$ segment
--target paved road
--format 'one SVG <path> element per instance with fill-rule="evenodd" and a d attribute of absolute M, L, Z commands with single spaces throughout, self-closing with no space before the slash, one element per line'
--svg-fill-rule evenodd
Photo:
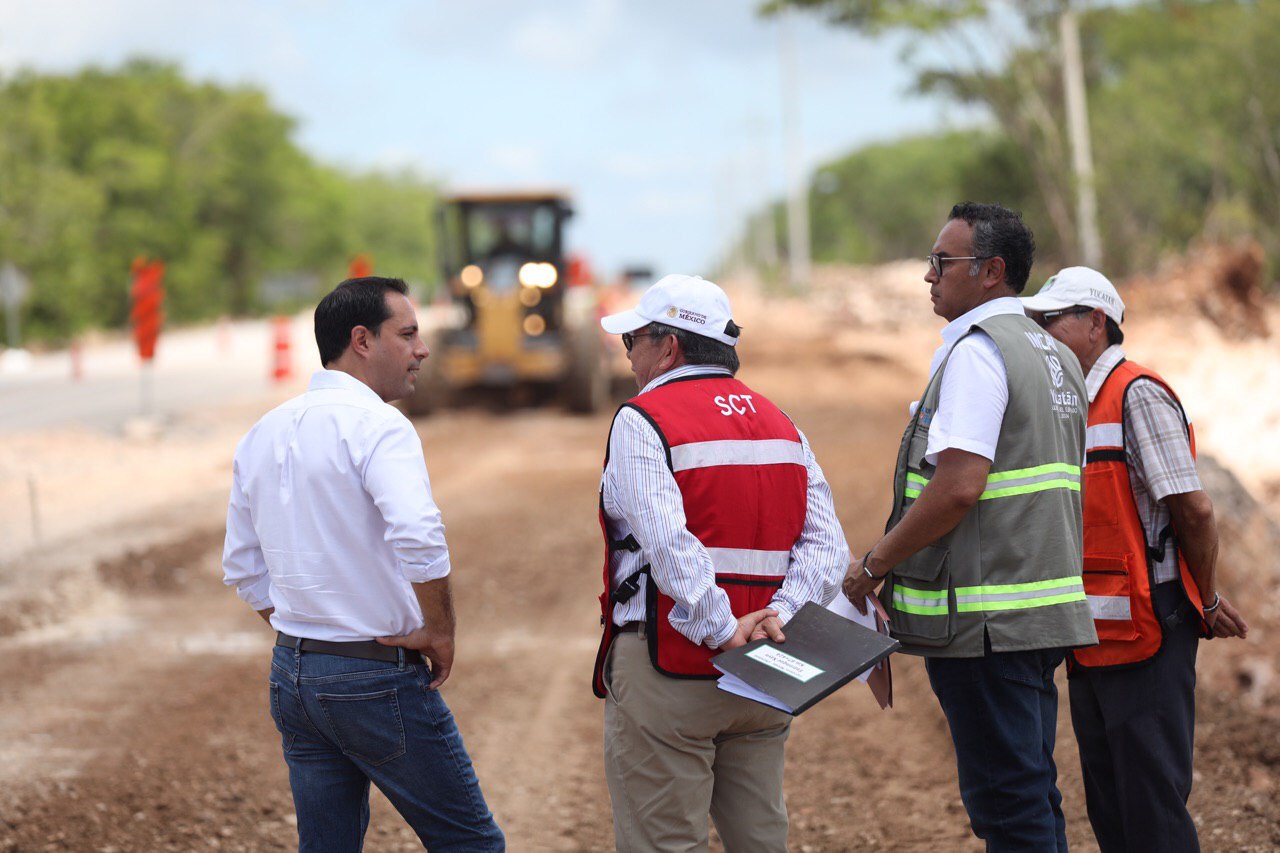
<path fill-rule="evenodd" d="M 0 372 L 0 435 L 23 431 L 66 426 L 83 426 L 115 432 L 142 414 L 143 369 L 131 340 L 124 339 L 85 345 L 82 355 L 82 378 L 73 380 L 71 352 L 57 351 L 33 356 L 29 368 L 20 373 Z M 163 420 L 193 409 L 262 397 L 273 389 L 270 374 L 274 340 L 271 323 L 260 320 L 167 332 L 160 340 L 155 361 L 151 366 L 151 416 Z M 319 365 L 313 339 L 310 311 L 291 320 L 294 381 L 301 383 Z"/>

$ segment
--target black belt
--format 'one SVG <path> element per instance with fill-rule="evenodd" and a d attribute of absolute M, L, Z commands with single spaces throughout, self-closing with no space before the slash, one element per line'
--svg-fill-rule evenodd
<path fill-rule="evenodd" d="M 404 662 L 411 664 L 425 664 L 422 654 L 416 650 L 383 645 L 373 641 L 335 642 L 293 637 L 282 632 L 278 632 L 276 645 L 304 652 L 313 652 L 360 659 L 373 660 L 396 663 L 400 661 L 400 652 L 403 651 Z"/>

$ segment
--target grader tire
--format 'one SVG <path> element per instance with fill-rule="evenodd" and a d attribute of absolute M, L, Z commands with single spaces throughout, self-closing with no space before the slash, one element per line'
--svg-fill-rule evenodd
<path fill-rule="evenodd" d="M 605 405 L 610 395 L 610 380 L 604 360 L 599 332 L 592 326 L 574 330 L 566 342 L 566 372 L 564 382 L 564 394 L 566 405 L 571 412 L 582 414 L 594 413 Z"/>
<path fill-rule="evenodd" d="M 431 341 L 427 343 L 432 353 L 422 364 L 415 385 L 414 393 L 402 403 L 407 414 L 411 416 L 425 416 L 449 408 L 451 389 L 439 366 L 441 362 L 436 355 L 441 352 L 439 341 Z"/>

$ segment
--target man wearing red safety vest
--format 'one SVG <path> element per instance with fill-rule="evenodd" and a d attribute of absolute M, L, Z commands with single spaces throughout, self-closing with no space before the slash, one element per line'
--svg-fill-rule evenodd
<path fill-rule="evenodd" d="M 1084 478 L 1084 583 L 1100 644 L 1072 652 L 1069 689 L 1073 725 L 1079 746 L 1089 817 L 1102 852 L 1131 850 L 1198 851 L 1196 828 L 1186 806 L 1192 783 L 1195 663 L 1200 636 L 1245 637 L 1247 624 L 1216 588 L 1214 570 L 1218 544 L 1213 508 L 1195 472 L 1195 434 L 1176 394 L 1154 371 L 1127 360 L 1122 349 L 1124 304 L 1109 279 L 1089 268 L 1070 266 L 1051 278 L 1036 296 L 1023 299 L 1025 310 L 1047 331 L 1073 351 L 1085 374 L 1089 401 Z"/>
<path fill-rule="evenodd" d="M 650 288 L 635 309 L 602 318 L 604 331 L 621 336 L 641 393 L 619 409 L 610 431 L 600 492 L 600 515 L 605 541 L 602 605 L 603 636 L 592 681 L 596 694 L 606 700 L 604 735 L 606 768 L 618 850 L 706 850 L 709 812 L 727 850 L 787 850 L 787 818 L 783 794 L 783 745 L 790 729 L 788 715 L 718 690 L 710 657 L 756 637 L 783 639 L 783 625 L 807 602 L 833 599 L 850 557 L 827 484 L 803 434 L 772 402 L 736 379 L 739 327 L 732 321 L 728 298 L 719 287 L 698 277 L 669 274 Z"/>

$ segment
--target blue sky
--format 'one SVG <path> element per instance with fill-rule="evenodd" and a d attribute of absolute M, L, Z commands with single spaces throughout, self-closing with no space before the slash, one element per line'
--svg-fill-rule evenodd
<path fill-rule="evenodd" d="M 471 2 L 291 0 L 188 3 L 135 0 L 0 0 L 0 72 L 25 67 L 58 72 L 143 55 L 178 61 L 192 77 L 261 86 L 277 107 L 298 120 L 297 140 L 315 157 L 351 168 L 409 168 L 449 186 L 550 185 L 570 188 L 578 202 L 570 241 L 607 274 L 628 263 L 652 264 L 658 272 L 708 270 L 747 210 L 784 190 L 778 24 L 755 15 L 756 0 L 475 0 Z M 911 75 L 899 60 L 900 39 L 873 41 L 806 16 L 795 19 L 792 31 L 798 62 L 799 114 L 806 168 L 858 145 L 936 127 L 954 117 L 941 104 L 907 95 Z"/>

